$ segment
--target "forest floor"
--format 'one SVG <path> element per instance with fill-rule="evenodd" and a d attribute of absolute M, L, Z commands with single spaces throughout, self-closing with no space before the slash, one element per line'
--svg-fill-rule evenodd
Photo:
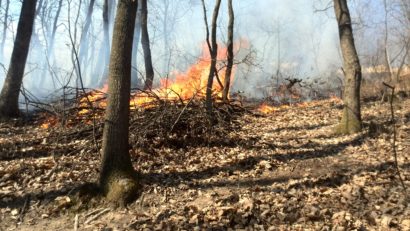
<path fill-rule="evenodd" d="M 390 121 L 390 108 L 388 103 L 370 102 L 363 104 L 364 131 L 360 134 L 340 136 L 332 133 L 341 113 L 340 102 L 325 100 L 311 105 L 285 108 L 264 116 L 245 114 L 237 118 L 237 128 L 230 130 L 220 143 L 188 145 L 184 147 L 163 146 L 150 149 L 136 147 L 132 152 L 134 166 L 141 173 L 143 186 L 140 198 L 125 209 L 114 209 L 91 197 L 88 202 L 78 202 L 75 197 L 78 188 L 98 179 L 99 157 L 92 147 L 92 140 L 73 136 L 60 137 L 63 143 L 50 138 L 54 128 L 44 129 L 34 124 L 0 123 L 0 230 L 76 230 L 127 230 L 225 230 L 229 229 L 263 230 L 410 230 L 410 204 L 405 195 L 395 168 L 392 146 L 392 125 Z M 395 105 L 398 161 L 404 183 L 410 188 L 410 98 Z"/>

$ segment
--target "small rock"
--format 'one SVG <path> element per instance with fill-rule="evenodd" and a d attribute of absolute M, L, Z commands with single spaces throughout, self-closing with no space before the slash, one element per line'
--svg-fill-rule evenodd
<path fill-rule="evenodd" d="M 14 216 L 18 215 L 19 213 L 18 209 L 14 209 L 11 211 L 11 215 Z"/>

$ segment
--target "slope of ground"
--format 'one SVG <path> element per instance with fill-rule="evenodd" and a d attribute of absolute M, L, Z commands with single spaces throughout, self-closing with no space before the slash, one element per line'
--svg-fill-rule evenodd
<path fill-rule="evenodd" d="M 339 119 L 341 105 L 337 102 L 329 100 L 307 106 L 292 107 L 277 111 L 266 116 L 245 115 L 239 118 L 240 129 L 230 131 L 220 142 L 210 145 L 193 145 L 181 148 L 169 147 L 137 148 L 132 152 L 135 168 L 141 173 L 144 185 L 139 199 L 126 209 L 112 209 L 95 199 L 81 205 L 74 199 L 79 187 L 98 178 L 99 156 L 94 150 L 91 139 L 78 139 L 69 135 L 64 136 L 51 139 L 52 130 L 45 130 L 33 125 L 0 124 L 0 230 L 72 230 L 77 227 L 81 230 L 196 230 L 209 229 L 218 230 L 249 228 L 256 230 L 349 230 L 353 229 L 386 230 L 410 230 L 410 209 L 395 169 L 392 148 L 392 129 L 389 104 L 367 103 L 363 108 L 365 131 L 359 134 L 344 136 L 333 135 L 332 131 Z M 404 183 L 410 187 L 410 167 L 409 163 L 410 143 L 410 99 L 395 105 L 398 161 Z"/>

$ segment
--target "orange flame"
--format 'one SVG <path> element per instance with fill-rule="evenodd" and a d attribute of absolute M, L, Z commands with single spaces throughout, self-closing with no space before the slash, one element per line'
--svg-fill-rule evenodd
<path fill-rule="evenodd" d="M 194 98 L 203 98 L 206 94 L 206 90 L 209 73 L 211 58 L 207 46 L 203 43 L 202 50 L 203 48 L 202 55 L 197 62 L 188 68 L 186 72 L 176 74 L 173 79 L 161 79 L 159 87 L 152 90 L 152 94 L 143 92 L 136 93 L 131 96 L 130 103 L 130 109 L 135 110 L 139 108 L 145 108 L 145 109 L 156 106 L 152 103 L 158 99 L 172 101 L 181 101 L 186 102 Z M 87 95 L 79 100 L 80 111 L 78 113 L 79 116 L 84 116 L 90 114 L 90 101 L 94 108 L 99 108 L 103 109 L 107 107 L 106 94 L 108 90 L 108 84 L 105 84 L 103 88 L 101 89 L 89 92 Z M 223 88 L 222 84 L 224 84 L 225 78 L 226 67 L 224 63 L 227 53 L 227 48 L 223 47 L 218 49 L 217 64 L 218 75 L 214 79 L 212 91 L 214 96 L 221 97 Z M 46 129 L 50 126 L 46 120 L 46 123 L 40 126 Z M 233 77 L 235 74 L 235 68 L 232 69 L 231 84 L 233 81 Z M 239 49 L 239 43 L 234 46 L 235 51 Z"/>

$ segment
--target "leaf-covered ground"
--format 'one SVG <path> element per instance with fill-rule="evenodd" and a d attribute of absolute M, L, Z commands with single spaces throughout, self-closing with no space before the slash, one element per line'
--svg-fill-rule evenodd
<path fill-rule="evenodd" d="M 182 148 L 168 147 L 136 148 L 131 152 L 135 167 L 141 174 L 144 186 L 140 198 L 126 209 L 113 209 L 95 199 L 80 203 L 74 196 L 79 194 L 77 189 L 83 185 L 82 190 L 87 190 L 86 182 L 94 182 L 98 177 L 99 156 L 94 150 L 91 138 L 82 139 L 75 132 L 55 137 L 52 128 L 45 130 L 36 125 L 0 124 L 0 230 L 73 230 L 75 226 L 80 230 L 219 230 L 235 229 L 256 230 L 410 230 L 410 209 L 394 166 L 389 105 L 371 102 L 363 105 L 364 133 L 346 136 L 333 135 L 332 130 L 339 120 L 341 105 L 337 101 L 328 100 L 303 106 L 286 108 L 265 116 L 244 115 L 238 118 L 239 128 L 230 130 L 227 135 L 211 145 L 193 145 Z M 410 188 L 410 99 L 395 105 L 398 161 L 404 183 Z"/>

